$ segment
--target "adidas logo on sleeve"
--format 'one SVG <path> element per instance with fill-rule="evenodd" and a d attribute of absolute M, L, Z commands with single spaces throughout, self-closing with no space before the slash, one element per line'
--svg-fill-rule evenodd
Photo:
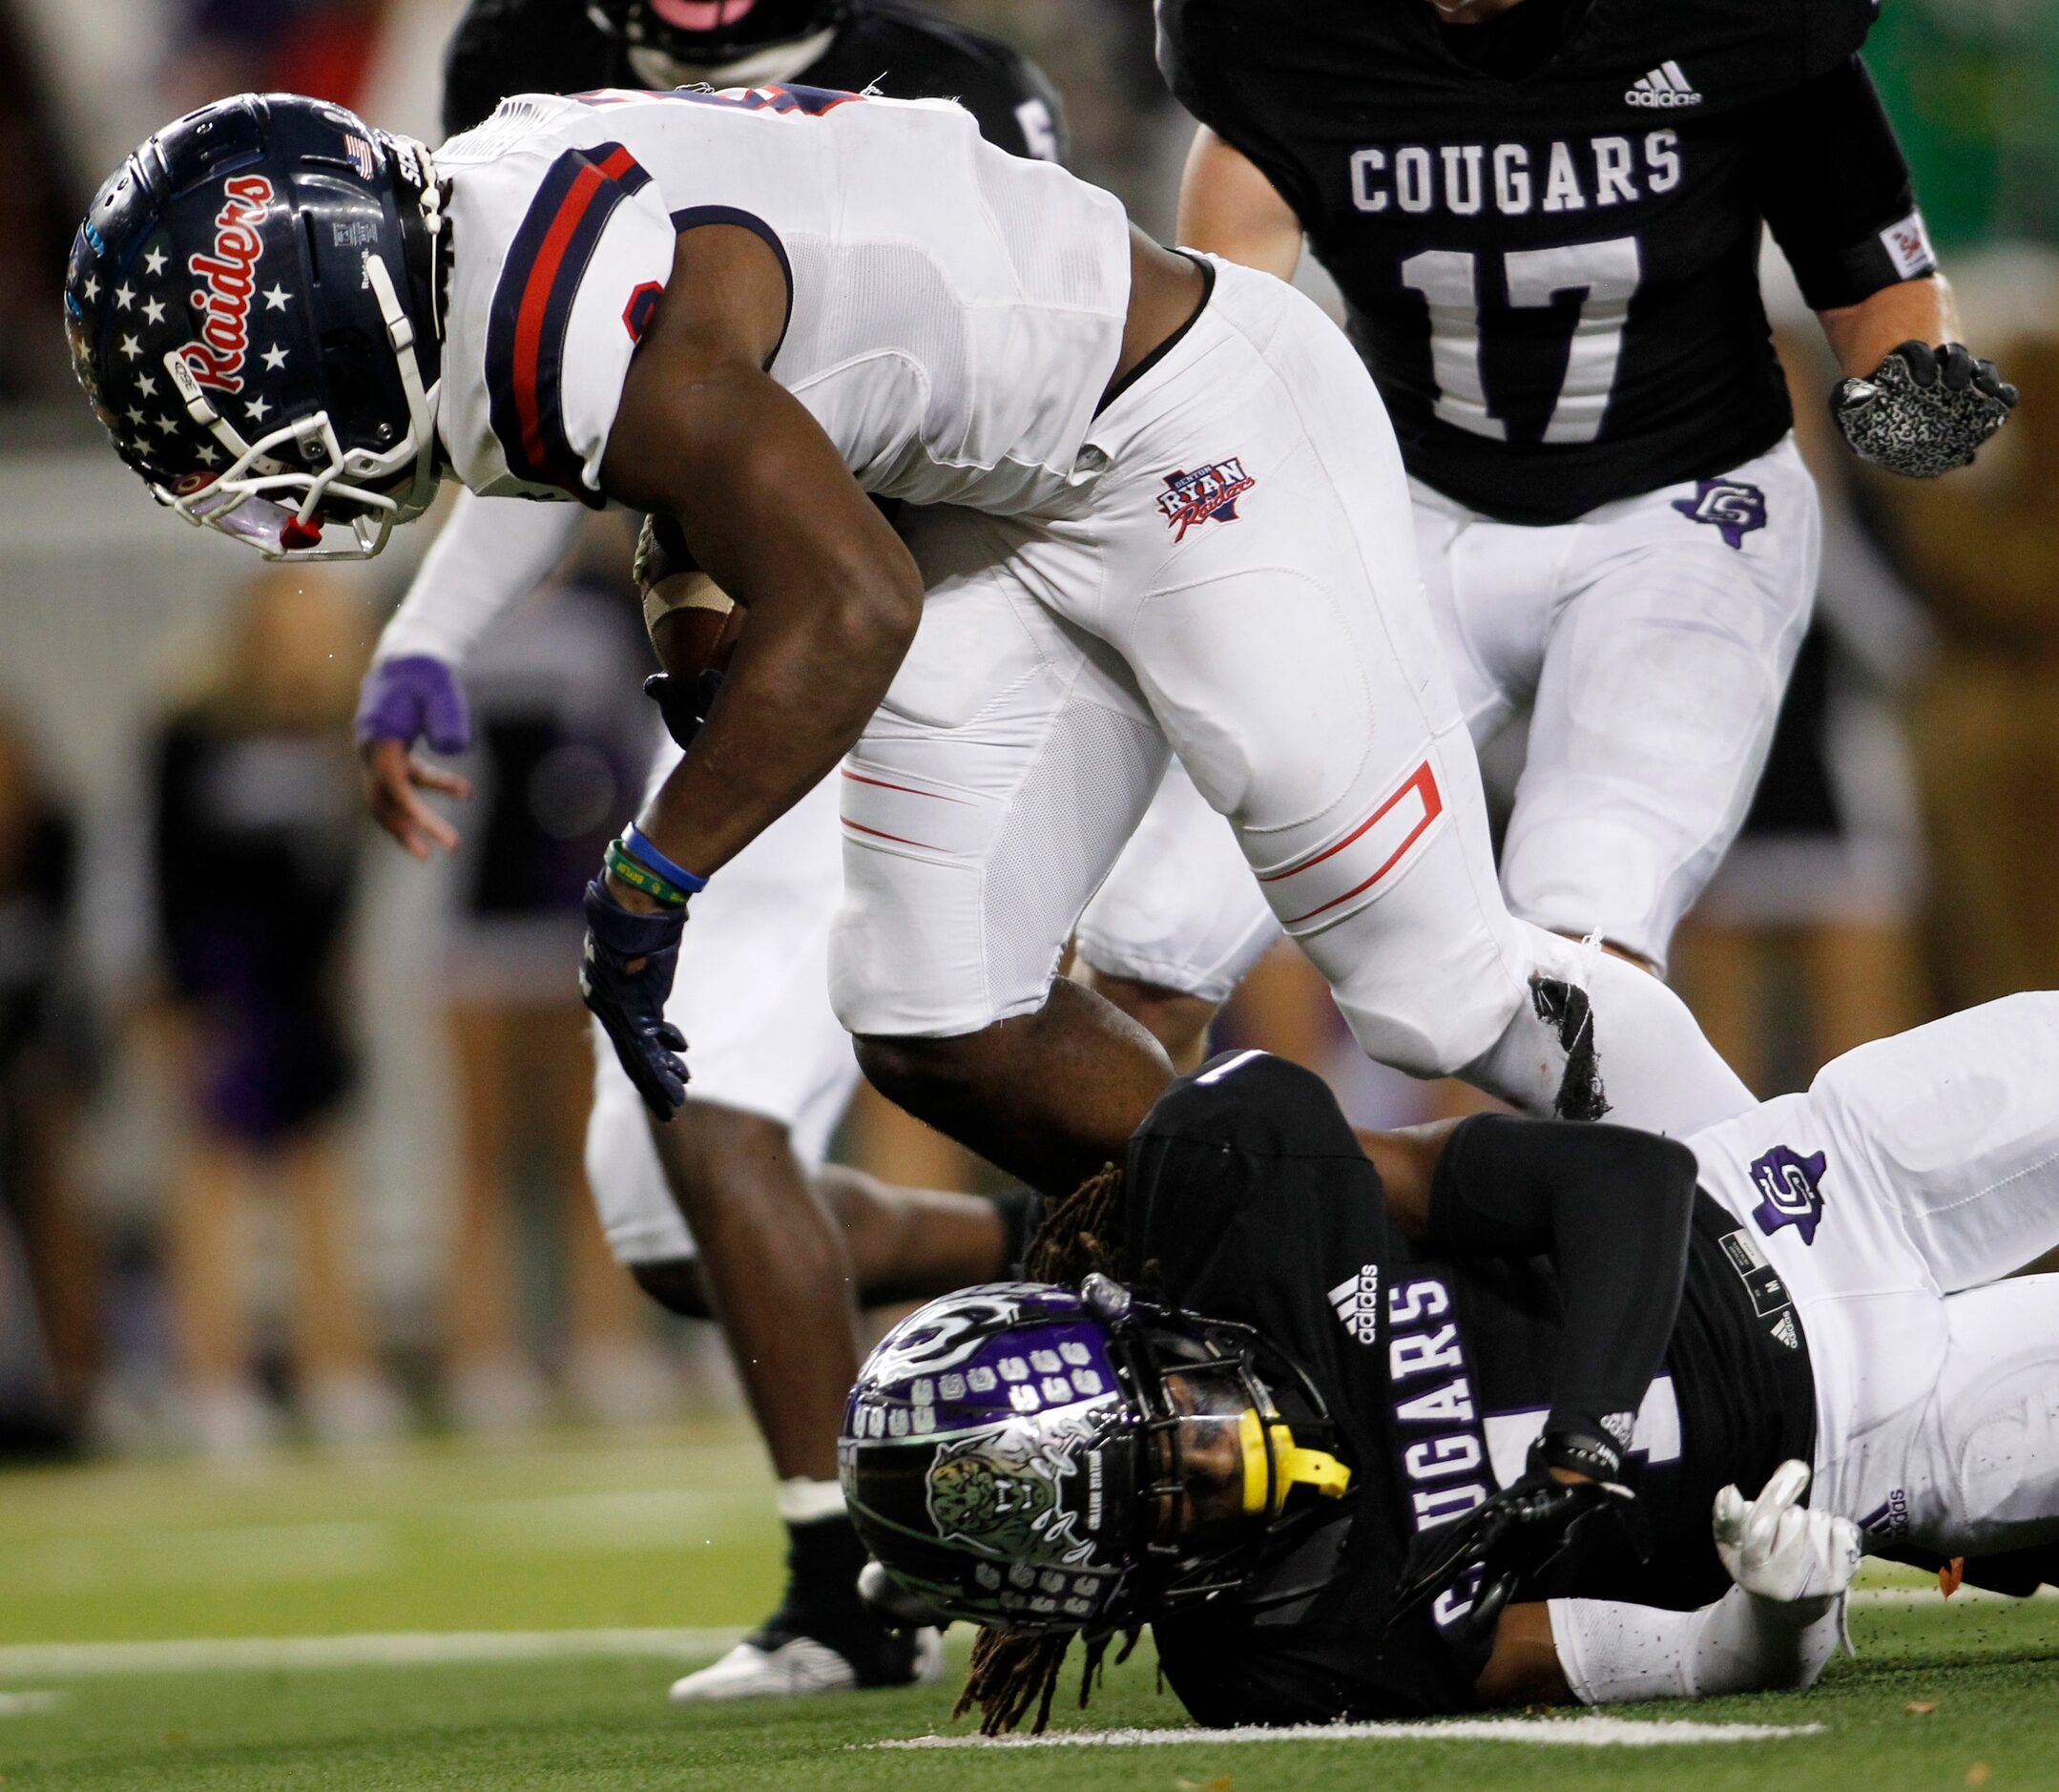
<path fill-rule="evenodd" d="M 1662 109 L 1683 108 L 1701 104 L 1703 96 L 1694 89 L 1675 61 L 1669 59 L 1634 82 L 1624 95 L 1626 102 L 1636 107 Z"/>
<path fill-rule="evenodd" d="M 1379 1306 L 1380 1265 L 1368 1262 L 1355 1275 L 1347 1278 L 1327 1292 L 1327 1298 L 1342 1326 L 1361 1344 L 1371 1345 L 1376 1343 Z"/>

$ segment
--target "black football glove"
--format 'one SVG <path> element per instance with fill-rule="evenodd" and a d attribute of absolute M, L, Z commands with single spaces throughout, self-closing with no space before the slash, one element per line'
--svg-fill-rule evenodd
<path fill-rule="evenodd" d="M 673 985 L 685 921 L 684 907 L 653 914 L 634 913 L 621 906 L 607 889 L 604 877 L 595 877 L 587 886 L 584 908 L 588 928 L 580 975 L 581 997 L 606 1031 L 620 1062 L 653 1116 L 667 1121 L 684 1102 L 688 1073 L 682 1056 L 688 1045 L 678 1029 L 664 1020 L 663 1008 Z M 628 966 L 638 959 L 644 962 L 633 972 Z"/>
<path fill-rule="evenodd" d="M 1582 1460 L 1568 1458 L 1565 1440 L 1541 1440 L 1531 1448 L 1525 1475 L 1467 1513 L 1416 1534 L 1405 1559 L 1388 1622 L 1394 1622 L 1478 1570 L 1479 1582 L 1473 1604 L 1450 1630 L 1462 1647 L 1490 1638 L 1501 1613 L 1521 1584 L 1549 1565 L 1567 1547 L 1576 1529 L 1597 1512 L 1633 1498 L 1629 1489 L 1614 1481 L 1560 1482 L 1549 1473 L 1551 1466 L 1591 1468 L 1582 1446 L 1572 1446 Z"/>
<path fill-rule="evenodd" d="M 1832 416 L 1855 453 L 1863 460 L 1907 477 L 1929 478 L 1972 463 L 1978 448 L 2000 428 L 2018 400 L 2017 388 L 2002 380 L 1993 363 L 1975 359 L 1964 344 L 1953 343 L 1937 349 L 1913 339 L 1893 348 L 1869 377 L 1843 379 L 1831 395 Z"/>
<path fill-rule="evenodd" d="M 689 678 L 662 673 L 651 675 L 644 682 L 644 694 L 657 704 L 669 734 L 683 751 L 688 748 L 705 720 L 722 683 L 722 672 L 709 668 Z"/>

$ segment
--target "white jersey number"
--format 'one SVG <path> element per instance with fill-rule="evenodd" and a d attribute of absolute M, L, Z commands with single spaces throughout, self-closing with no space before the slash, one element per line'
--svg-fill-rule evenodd
<path fill-rule="evenodd" d="M 1027 151 L 1031 157 L 1056 162 L 1060 157 L 1056 125 L 1050 107 L 1042 98 L 1032 96 L 1018 103 L 1014 109 L 1014 116 L 1023 135 Z"/>
<path fill-rule="evenodd" d="M 1616 374 L 1629 305 L 1642 276 L 1638 240 L 1626 237 L 1595 242 L 1507 252 L 1502 261 L 1509 304 L 1519 308 L 1549 306 L 1558 294 L 1577 291 L 1580 301 L 1564 380 L 1542 440 L 1549 444 L 1586 443 L 1597 439 Z M 1507 423 L 1496 413 L 1487 393 L 1483 368 L 1478 258 L 1466 251 L 1425 250 L 1401 263 L 1402 283 L 1424 296 L 1428 310 L 1436 417 L 1469 432 L 1496 440 L 1508 440 Z"/>

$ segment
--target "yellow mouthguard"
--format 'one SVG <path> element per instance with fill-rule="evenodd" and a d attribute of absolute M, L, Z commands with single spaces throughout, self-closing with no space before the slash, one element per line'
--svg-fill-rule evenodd
<path fill-rule="evenodd" d="M 1321 1497 L 1339 1498 L 1349 1489 L 1350 1469 L 1330 1453 L 1300 1448 L 1284 1423 L 1266 1428 L 1256 1410 L 1247 1407 L 1238 1417 L 1243 1472 L 1243 1511 L 1249 1514 L 1278 1514 L 1294 1484 L 1311 1485 Z M 1268 1502 L 1269 1484 L 1275 1496 Z"/>

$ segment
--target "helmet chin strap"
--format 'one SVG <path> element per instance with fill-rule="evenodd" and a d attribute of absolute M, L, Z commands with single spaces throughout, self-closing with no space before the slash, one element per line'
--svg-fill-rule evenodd
<path fill-rule="evenodd" d="M 1348 1490 L 1352 1471 L 1329 1452 L 1300 1448 L 1285 1422 L 1264 1422 L 1256 1409 L 1248 1407 L 1238 1417 L 1242 1468 L 1242 1508 L 1249 1515 L 1278 1516 L 1295 1485 L 1309 1485 L 1321 1498 L 1340 1498 Z"/>

